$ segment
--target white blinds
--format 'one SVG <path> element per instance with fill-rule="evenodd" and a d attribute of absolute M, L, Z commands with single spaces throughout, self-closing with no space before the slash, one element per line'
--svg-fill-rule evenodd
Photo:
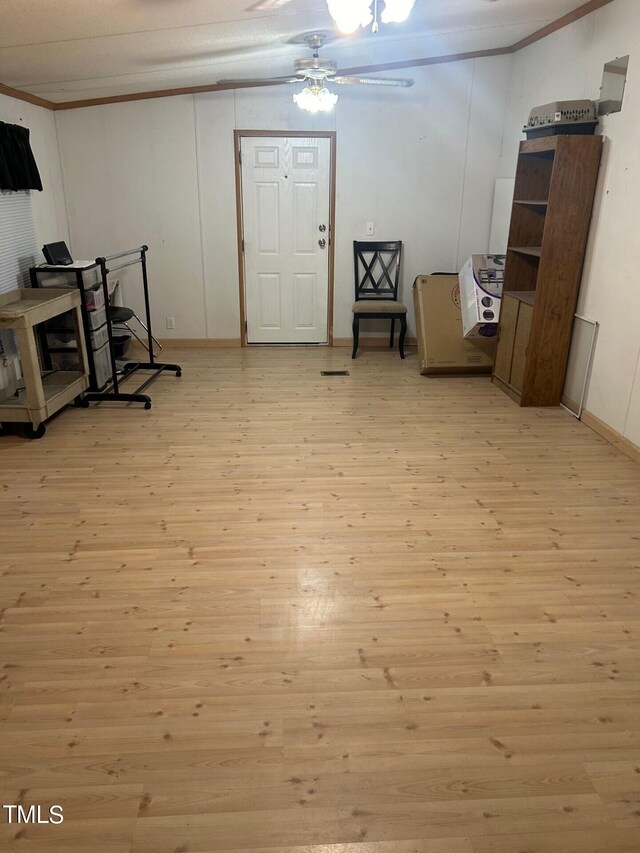
<path fill-rule="evenodd" d="M 0 192 L 0 293 L 29 284 L 29 267 L 34 265 L 39 253 L 36 238 L 30 196 L 29 192 Z"/>
<path fill-rule="evenodd" d="M 32 211 L 30 192 L 0 192 L 0 293 L 29 285 L 29 268 L 37 262 L 40 252 L 37 244 Z M 0 356 L 13 356 L 16 351 L 13 332 L 0 332 Z"/>

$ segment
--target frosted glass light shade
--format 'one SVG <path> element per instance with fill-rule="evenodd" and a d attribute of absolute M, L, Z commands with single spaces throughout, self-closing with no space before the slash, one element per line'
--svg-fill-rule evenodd
<path fill-rule="evenodd" d="M 416 0 L 385 0 L 385 7 L 381 14 L 381 20 L 385 23 L 390 23 L 394 22 L 398 23 L 406 20 L 411 12 Z"/>
<path fill-rule="evenodd" d="M 327 0 L 328 9 L 338 28 L 343 34 L 352 34 L 360 27 L 366 27 L 374 20 L 370 8 L 372 0 Z"/>
<path fill-rule="evenodd" d="M 299 108 L 314 113 L 331 111 L 337 102 L 338 98 L 337 94 L 333 93 L 323 85 L 308 85 L 301 92 L 293 94 L 293 100 Z"/>
<path fill-rule="evenodd" d="M 346 35 L 352 34 L 361 27 L 366 27 L 374 20 L 373 30 L 377 33 L 377 23 L 371 11 L 372 0 L 327 0 L 328 9 L 339 30 Z M 380 16 L 383 23 L 396 23 L 406 21 L 412 10 L 416 0 L 385 0 L 385 7 Z"/>

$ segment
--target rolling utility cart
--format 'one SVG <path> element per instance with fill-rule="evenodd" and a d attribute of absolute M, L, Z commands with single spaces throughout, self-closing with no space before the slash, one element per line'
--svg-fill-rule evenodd
<path fill-rule="evenodd" d="M 79 402 L 81 393 L 88 387 L 87 356 L 82 329 L 81 299 L 77 291 L 52 289 L 38 290 L 23 288 L 0 295 L 0 329 L 15 329 L 20 354 L 24 387 L 0 401 L 0 423 L 24 423 L 27 438 L 37 439 L 44 436 L 46 429 L 44 421 L 73 401 Z M 47 370 L 42 368 L 37 346 L 36 337 L 43 324 L 71 311 L 78 358 L 77 370 Z"/>

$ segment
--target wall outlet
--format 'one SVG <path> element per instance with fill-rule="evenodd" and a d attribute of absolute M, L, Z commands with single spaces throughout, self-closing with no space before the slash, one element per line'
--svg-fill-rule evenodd
<path fill-rule="evenodd" d="M 374 236 L 375 232 L 375 227 L 374 222 L 367 222 L 366 225 L 366 236 Z"/>
<path fill-rule="evenodd" d="M 166 329 L 171 330 L 175 329 L 175 317 L 171 316 L 167 316 L 166 319 Z"/>

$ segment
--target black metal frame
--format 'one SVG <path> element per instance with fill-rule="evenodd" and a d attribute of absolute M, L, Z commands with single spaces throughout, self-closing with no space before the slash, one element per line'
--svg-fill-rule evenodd
<path fill-rule="evenodd" d="M 366 241 L 353 241 L 355 288 L 355 302 L 387 300 L 397 302 L 403 245 L 401 241 L 372 242 Z M 352 328 L 353 332 L 353 344 L 352 359 L 356 358 L 359 341 L 359 323 L 361 319 L 389 319 L 391 323 L 389 347 L 393 349 L 396 319 L 400 321 L 399 351 L 401 358 L 405 358 L 404 345 L 407 329 L 406 313 L 358 311 L 354 316 Z M 381 269 L 377 277 L 373 273 L 377 261 Z M 382 254 L 391 256 L 386 264 Z M 365 255 L 371 255 L 371 261 L 366 260 Z M 360 264 L 364 270 L 361 278 L 360 271 Z"/>
<path fill-rule="evenodd" d="M 99 392 L 91 391 L 85 394 L 83 399 L 87 404 L 92 401 L 140 402 L 144 404 L 145 409 L 151 409 L 151 398 L 141 392 L 163 372 L 175 372 L 176 377 L 180 377 L 182 373 L 181 367 L 176 364 L 157 363 L 154 356 L 146 257 L 148 246 L 142 245 L 141 247 L 107 256 L 96 258 L 96 263 L 100 266 L 107 318 L 107 326 L 112 372 L 112 378 L 105 390 Z M 147 331 L 149 362 L 131 362 L 126 365 L 123 377 L 118 377 L 113 337 L 113 331 L 109 311 L 109 299 L 107 278 L 108 274 L 136 264 L 141 264 Z M 151 370 L 152 374 L 132 392 L 122 392 L 119 385 L 139 370 Z M 124 258 L 132 255 L 139 256 L 116 266 L 107 267 L 107 262 Z"/>

